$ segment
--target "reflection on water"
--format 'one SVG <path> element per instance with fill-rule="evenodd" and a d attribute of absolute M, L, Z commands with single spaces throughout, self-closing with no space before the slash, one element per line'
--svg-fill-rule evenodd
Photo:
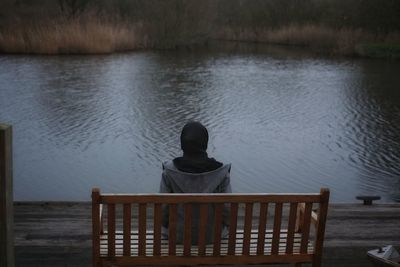
<path fill-rule="evenodd" d="M 14 124 L 14 175 L 15 200 L 88 200 L 91 187 L 98 186 L 104 191 L 121 192 L 153 192 L 158 190 L 161 162 L 179 155 L 179 133 L 184 123 L 191 119 L 200 120 L 210 129 L 209 154 L 222 161 L 232 163 L 232 184 L 235 192 L 312 192 L 326 185 L 332 189 L 332 200 L 336 202 L 353 201 L 356 194 L 379 194 L 387 201 L 400 201 L 400 89 L 399 62 L 317 58 L 296 51 L 263 46 L 245 45 L 193 51 L 144 52 L 106 56 L 62 56 L 56 57 L 0 56 L 0 121 Z"/>

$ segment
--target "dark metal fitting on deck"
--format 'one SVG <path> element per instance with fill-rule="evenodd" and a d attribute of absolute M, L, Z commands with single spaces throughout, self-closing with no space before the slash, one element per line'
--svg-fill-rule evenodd
<path fill-rule="evenodd" d="M 372 202 L 375 200 L 379 200 L 382 198 L 379 196 L 356 196 L 356 199 L 361 200 L 363 201 L 363 205 L 372 205 Z"/>

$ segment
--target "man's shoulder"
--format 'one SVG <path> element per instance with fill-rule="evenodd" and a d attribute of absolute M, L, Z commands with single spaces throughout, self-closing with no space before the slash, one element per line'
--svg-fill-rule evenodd
<path fill-rule="evenodd" d="M 173 162 L 173 160 L 168 160 L 170 161 L 166 161 L 162 162 L 162 168 L 164 171 L 167 170 L 177 170 Z"/>
<path fill-rule="evenodd" d="M 162 162 L 162 167 L 163 171 L 167 171 L 180 172 L 175 165 L 172 159 L 168 161 L 166 161 Z M 231 163 L 223 163 L 222 166 L 217 169 L 206 173 L 210 173 L 221 172 L 229 173 L 231 169 Z M 195 175 L 204 174 L 204 173 L 192 173 L 190 174 Z"/>

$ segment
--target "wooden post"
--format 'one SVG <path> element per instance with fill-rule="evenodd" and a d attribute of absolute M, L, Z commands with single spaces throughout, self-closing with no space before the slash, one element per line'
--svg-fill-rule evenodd
<path fill-rule="evenodd" d="M 315 252 L 312 265 L 314 267 L 320 267 L 322 263 L 322 258 L 323 244 L 325 231 L 325 227 L 328 210 L 328 207 L 330 192 L 328 188 L 321 188 L 320 192 L 321 196 L 321 198 L 320 207 L 318 211 L 318 219 L 316 233 L 316 238 L 314 246 Z"/>
<path fill-rule="evenodd" d="M 99 267 L 100 265 L 100 231 L 102 222 L 100 220 L 100 190 L 97 188 L 93 188 L 92 191 L 92 266 L 95 267 Z"/>
<path fill-rule="evenodd" d="M 13 203 L 12 166 L 12 127 L 8 125 L 0 124 L 0 267 L 14 267 L 15 263 L 14 260 L 14 246 Z"/>

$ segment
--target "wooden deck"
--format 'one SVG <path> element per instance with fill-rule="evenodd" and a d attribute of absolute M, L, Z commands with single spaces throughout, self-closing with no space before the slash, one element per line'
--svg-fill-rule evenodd
<path fill-rule="evenodd" d="M 91 204 L 82 202 L 75 203 L 49 202 L 18 202 L 14 204 L 15 224 L 16 266 L 21 267 L 41 266 L 45 267 L 50 266 L 90 266 L 91 262 Z M 400 249 L 400 204 L 375 204 L 371 206 L 366 206 L 359 204 L 332 204 L 329 209 L 326 232 L 323 266 L 330 267 L 368 267 L 372 266 L 366 257 L 366 251 L 379 246 L 391 244 Z"/>

